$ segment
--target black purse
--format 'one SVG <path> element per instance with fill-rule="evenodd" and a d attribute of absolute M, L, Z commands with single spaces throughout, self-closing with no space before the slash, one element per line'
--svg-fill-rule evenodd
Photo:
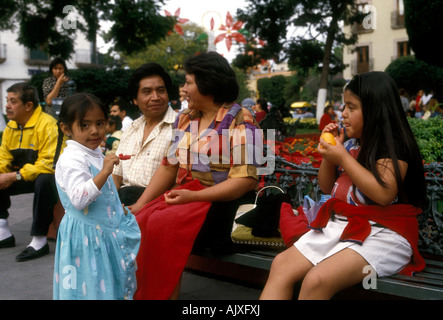
<path fill-rule="evenodd" d="M 237 211 L 231 234 L 231 238 L 234 243 L 273 247 L 283 247 L 285 246 L 279 230 L 280 209 L 283 202 L 291 203 L 290 197 L 280 188 L 276 186 L 268 186 L 259 190 L 256 195 L 254 204 L 245 204 L 240 206 Z M 261 192 L 269 188 L 275 188 L 281 192 L 276 194 L 272 193 L 266 194 L 260 197 Z"/>

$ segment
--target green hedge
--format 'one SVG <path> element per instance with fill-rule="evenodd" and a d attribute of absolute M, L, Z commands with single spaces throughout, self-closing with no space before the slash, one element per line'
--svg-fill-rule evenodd
<path fill-rule="evenodd" d="M 423 159 L 426 163 L 433 162 L 443 162 L 443 118 L 439 117 L 435 117 L 426 120 L 414 118 L 408 118 L 409 123 L 416 139 L 422 155 Z"/>

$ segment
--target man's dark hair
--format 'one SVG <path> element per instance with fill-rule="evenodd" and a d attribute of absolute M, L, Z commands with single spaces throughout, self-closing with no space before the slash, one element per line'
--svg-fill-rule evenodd
<path fill-rule="evenodd" d="M 19 95 L 21 101 L 25 104 L 32 101 L 34 109 L 38 107 L 39 103 L 39 98 L 37 89 L 34 86 L 27 82 L 20 82 L 22 83 L 17 83 L 13 85 L 7 89 L 7 92 L 11 92 L 15 93 Z"/>
<path fill-rule="evenodd" d="M 128 94 L 131 99 L 136 99 L 139 89 L 139 85 L 141 80 L 147 77 L 156 76 L 160 76 L 163 80 L 167 91 L 169 96 L 171 96 L 172 90 L 172 80 L 170 76 L 167 72 L 163 67 L 156 63 L 146 63 L 141 66 L 134 71 L 130 78 L 128 86 Z"/>
<path fill-rule="evenodd" d="M 117 105 L 118 106 L 120 111 L 126 111 L 127 113 L 129 112 L 131 108 L 130 103 L 123 99 L 118 99 L 118 100 L 110 104 L 110 107 Z"/>

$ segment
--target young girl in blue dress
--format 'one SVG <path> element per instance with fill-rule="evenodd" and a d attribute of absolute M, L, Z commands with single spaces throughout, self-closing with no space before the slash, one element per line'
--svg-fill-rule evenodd
<path fill-rule="evenodd" d="M 108 115 L 106 108 L 98 98 L 91 94 L 80 93 L 69 97 L 63 102 L 59 117 L 59 140 L 54 163 L 56 163 L 55 177 L 60 200 L 65 210 L 65 214 L 59 227 L 55 257 L 53 299 L 86 299 L 91 300 L 114 299 L 131 299 L 136 289 L 135 264 L 140 242 L 140 230 L 134 216 L 122 206 L 111 175 L 113 168 L 120 160 L 114 153 L 104 157 L 99 147 L 106 133 L 106 126 Z M 68 136 L 67 145 L 58 159 L 64 135 Z"/>

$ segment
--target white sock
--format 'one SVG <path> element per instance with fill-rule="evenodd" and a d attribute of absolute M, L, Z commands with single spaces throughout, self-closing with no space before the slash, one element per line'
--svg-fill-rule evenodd
<path fill-rule="evenodd" d="M 46 245 L 47 241 L 47 240 L 46 236 L 33 236 L 31 243 L 27 246 L 29 247 L 29 246 L 37 250 L 41 249 L 42 247 Z"/>
<path fill-rule="evenodd" d="M 12 236 L 12 234 L 10 231 L 7 219 L 0 219 L 0 241 L 1 241 L 8 238 Z"/>

